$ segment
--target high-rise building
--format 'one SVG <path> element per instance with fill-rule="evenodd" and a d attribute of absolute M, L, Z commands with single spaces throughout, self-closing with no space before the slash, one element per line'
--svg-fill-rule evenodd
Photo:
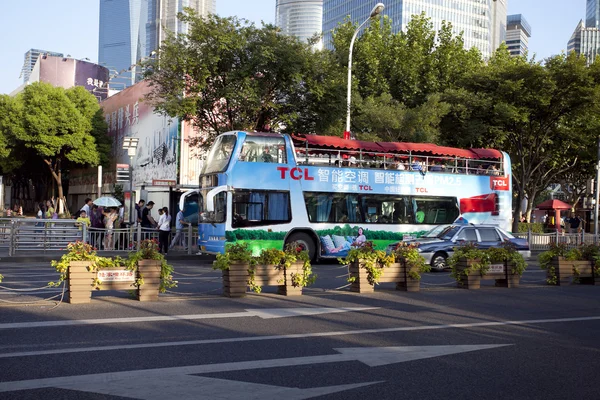
<path fill-rule="evenodd" d="M 22 68 L 21 75 L 23 78 L 23 83 L 26 83 L 28 81 L 36 63 L 40 55 L 47 55 L 57 57 L 63 57 L 64 55 L 60 53 L 37 49 L 30 49 L 25 53 L 24 58 L 24 63 Z"/>
<path fill-rule="evenodd" d="M 425 12 L 426 16 L 430 18 L 436 31 L 441 28 L 442 21 L 451 22 L 455 34 L 462 32 L 466 48 L 477 47 L 484 57 L 488 58 L 498 45 L 504 40 L 503 33 L 503 27 L 506 21 L 506 0 L 456 0 L 452 1 L 426 0 L 387 0 L 382 14 L 391 17 L 393 32 L 405 31 L 412 16 Z M 348 16 L 355 23 L 361 23 L 368 17 L 377 0 L 323 0 L 323 23 L 324 43 L 325 47 L 331 49 L 332 30 Z"/>
<path fill-rule="evenodd" d="M 491 36 L 490 44 L 491 48 L 490 47 L 491 52 L 496 51 L 502 42 L 505 41 L 507 28 L 506 21 L 507 23 L 507 0 L 493 0 L 492 5 L 492 16 L 490 28 Z"/>
<path fill-rule="evenodd" d="M 136 82 L 140 75 L 140 71 L 136 71 L 135 65 L 139 60 L 149 56 L 153 51 L 157 50 L 165 36 L 167 30 L 178 33 L 188 32 L 185 24 L 178 25 L 176 15 L 186 7 L 192 8 L 201 15 L 207 15 L 215 12 L 215 0 L 100 0 L 99 46 L 98 55 L 99 64 L 106 66 L 111 72 L 111 85 L 119 84 L 126 87 Z"/>
<path fill-rule="evenodd" d="M 586 27 L 582 19 L 577 26 L 568 43 L 567 52 L 573 51 L 586 57 L 588 64 L 592 64 L 594 61 L 600 50 L 600 29 L 595 27 Z"/>
<path fill-rule="evenodd" d="M 528 49 L 528 40 L 531 36 L 531 27 L 524 17 L 520 14 L 516 14 L 507 16 L 506 33 L 506 44 L 511 55 L 514 56 L 526 56 Z"/>
<path fill-rule="evenodd" d="M 276 5 L 276 24 L 281 30 L 283 34 L 298 37 L 300 40 L 307 41 L 315 35 L 321 33 L 323 16 L 323 0 L 277 0 Z M 322 39 L 314 47 L 318 49 L 322 49 Z"/>
<path fill-rule="evenodd" d="M 597 0 L 587 0 L 586 7 L 586 21 L 585 26 L 588 28 L 600 28 L 599 24 L 600 18 L 600 2 Z"/>

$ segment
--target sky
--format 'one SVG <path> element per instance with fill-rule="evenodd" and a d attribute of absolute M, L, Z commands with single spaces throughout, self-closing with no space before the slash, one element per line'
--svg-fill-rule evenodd
<path fill-rule="evenodd" d="M 23 63 L 25 52 L 32 48 L 58 52 L 80 59 L 88 58 L 93 62 L 97 62 L 98 50 L 99 0 L 33 0 L 23 1 L 5 0 L 0 15 L 0 52 L 3 56 L 0 63 L 0 94 L 9 93 L 23 83 L 19 77 Z M 529 43 L 530 55 L 535 54 L 538 61 L 565 50 L 568 41 L 580 19 L 584 19 L 586 0 L 508 0 L 508 14 L 522 14 L 532 27 L 532 36 Z M 255 22 L 260 26 L 260 22 L 274 23 L 276 0 L 217 0 L 217 13 L 221 16 L 237 16 Z"/>

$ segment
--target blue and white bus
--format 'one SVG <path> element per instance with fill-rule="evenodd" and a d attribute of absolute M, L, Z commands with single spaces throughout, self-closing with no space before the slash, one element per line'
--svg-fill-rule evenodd
<path fill-rule="evenodd" d="M 221 253 L 228 242 L 247 241 L 256 254 L 263 248 L 282 248 L 287 243 L 295 241 L 308 250 L 311 258 L 343 256 L 361 227 L 367 239 L 373 241 L 377 248 L 384 249 L 389 243 L 425 232 L 439 225 L 452 223 L 459 218 L 475 223 L 495 224 L 505 229 L 510 227 L 512 194 L 511 165 L 507 153 L 491 149 L 459 149 L 419 143 L 368 142 L 316 135 L 296 135 L 235 131 L 220 135 L 213 144 L 201 174 L 198 200 L 199 214 L 198 245 L 202 253 Z"/>

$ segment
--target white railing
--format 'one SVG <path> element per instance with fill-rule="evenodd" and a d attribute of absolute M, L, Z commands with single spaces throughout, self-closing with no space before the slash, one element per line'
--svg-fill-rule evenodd
<path fill-rule="evenodd" d="M 516 237 L 523 238 L 528 240 L 531 251 L 544 251 L 550 249 L 550 244 L 563 244 L 570 248 L 574 248 L 586 244 L 586 245 L 593 244 L 600 244 L 600 237 L 596 237 L 595 235 L 583 232 L 579 233 L 563 233 L 559 232 L 547 233 L 537 233 L 528 232 L 524 233 L 518 233 L 512 234 Z"/>
<path fill-rule="evenodd" d="M 144 239 L 158 239 L 158 230 L 137 227 L 114 229 L 110 233 L 107 229 L 90 228 L 79 226 L 74 219 L 44 219 L 22 218 L 0 218 L 0 251 L 8 251 L 8 256 L 13 256 L 19 253 L 33 253 L 66 250 L 68 244 L 79 240 L 91 243 L 99 252 L 108 251 L 125 252 L 137 249 L 140 241 Z M 187 249 L 187 254 L 195 254 L 197 250 L 197 245 L 198 232 L 189 224 L 184 230 L 183 234 Z M 171 241 L 176 234 L 174 229 L 171 233 Z"/>

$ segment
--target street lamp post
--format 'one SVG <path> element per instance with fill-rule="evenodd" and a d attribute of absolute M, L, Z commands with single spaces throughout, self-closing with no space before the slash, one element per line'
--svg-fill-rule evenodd
<path fill-rule="evenodd" d="M 353 46 L 357 36 L 362 27 L 374 17 L 378 15 L 382 12 L 385 7 L 383 3 L 377 3 L 372 10 L 369 17 L 357 28 L 352 37 L 350 44 L 349 54 L 348 69 L 348 76 L 347 99 L 347 108 L 346 125 L 346 129 L 344 133 L 344 138 L 349 140 L 350 136 L 350 128 L 351 106 L 351 87 L 352 65 L 352 60 Z"/>
<path fill-rule="evenodd" d="M 129 187 L 130 191 L 129 208 L 129 218 L 130 226 L 132 226 L 134 222 L 132 209 L 133 211 L 133 157 L 135 156 L 138 144 L 139 139 L 132 137 L 123 137 L 123 149 L 127 150 L 129 158 Z"/>

